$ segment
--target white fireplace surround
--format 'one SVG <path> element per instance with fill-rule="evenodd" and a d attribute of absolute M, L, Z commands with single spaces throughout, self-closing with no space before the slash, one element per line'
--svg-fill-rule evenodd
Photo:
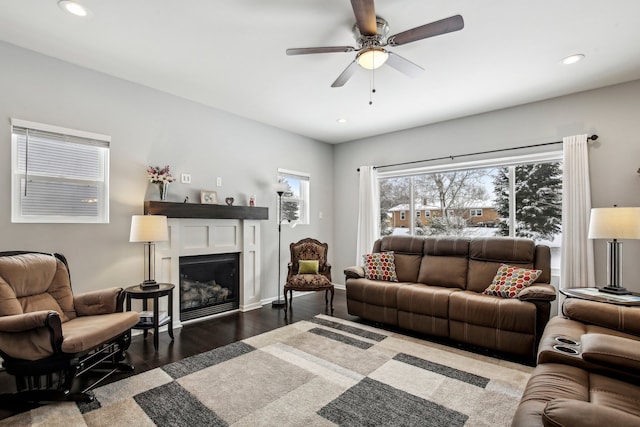
<path fill-rule="evenodd" d="M 179 260 L 180 256 L 188 256 L 229 253 L 240 253 L 240 284 L 239 311 L 247 311 L 261 307 L 261 293 L 260 282 L 261 276 L 260 261 L 261 257 L 260 226 L 260 220 L 168 218 L 169 232 L 169 241 L 156 244 L 156 281 L 161 282 L 172 283 L 176 286 L 173 297 L 174 328 L 179 327 L 183 324 L 194 322 L 217 316 L 213 315 L 182 322 L 180 321 Z M 167 298 L 162 298 L 160 302 L 160 310 L 166 310 Z"/>

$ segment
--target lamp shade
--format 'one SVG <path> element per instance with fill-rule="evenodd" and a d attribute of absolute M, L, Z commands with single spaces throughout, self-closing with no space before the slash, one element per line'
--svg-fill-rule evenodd
<path fill-rule="evenodd" d="M 285 182 L 277 182 L 274 187 L 276 192 L 278 193 L 282 193 L 286 192 L 289 188 L 289 185 Z"/>
<path fill-rule="evenodd" d="M 152 242 L 169 241 L 168 231 L 167 217 L 162 215 L 133 215 L 132 217 L 130 235 L 130 242 Z"/>
<path fill-rule="evenodd" d="M 591 213 L 588 238 L 592 239 L 640 239 L 640 207 L 613 207 L 611 208 L 592 208 Z"/>

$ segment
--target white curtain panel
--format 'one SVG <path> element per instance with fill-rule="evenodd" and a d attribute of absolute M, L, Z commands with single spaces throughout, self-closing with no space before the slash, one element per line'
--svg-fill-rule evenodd
<path fill-rule="evenodd" d="M 560 288 L 595 287 L 593 242 L 588 239 L 588 233 L 591 205 L 587 134 L 567 137 L 563 138 L 563 192 L 562 215 L 562 253 L 560 283 Z"/>
<path fill-rule="evenodd" d="M 362 255 L 370 253 L 376 240 L 379 238 L 380 226 L 380 202 L 378 180 L 377 173 L 374 166 L 360 166 L 358 222 L 357 243 L 356 265 L 363 265 L 363 260 Z"/>

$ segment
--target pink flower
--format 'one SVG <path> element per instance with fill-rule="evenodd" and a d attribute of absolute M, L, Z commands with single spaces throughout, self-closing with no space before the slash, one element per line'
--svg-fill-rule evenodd
<path fill-rule="evenodd" d="M 150 182 L 155 184 L 164 183 L 164 182 L 168 183 L 176 181 L 170 172 L 170 166 L 167 165 L 162 168 L 158 166 L 147 166 L 147 175 Z"/>

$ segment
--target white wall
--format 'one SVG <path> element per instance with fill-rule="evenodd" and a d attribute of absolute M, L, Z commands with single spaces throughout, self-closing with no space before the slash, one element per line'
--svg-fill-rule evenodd
<path fill-rule="evenodd" d="M 142 213 L 144 200 L 159 198 L 156 188 L 147 182 L 145 170 L 147 165 L 170 165 L 175 177 L 185 172 L 192 175 L 192 184 L 170 184 L 168 201 L 183 201 L 186 195 L 198 203 L 201 189 L 216 190 L 221 204 L 226 196 L 235 197 L 237 204 L 247 205 L 249 195 L 256 194 L 258 206 L 269 206 L 269 220 L 262 223 L 262 297 L 266 299 L 277 295 L 277 226 L 276 222 L 277 196 L 273 189 L 278 167 L 311 173 L 311 225 L 283 229 L 282 250 L 283 278 L 289 257 L 288 244 L 304 237 L 316 237 L 332 246 L 332 211 L 333 167 L 332 146 L 128 82 L 0 42 L 0 184 L 3 202 L 0 208 L 0 250 L 32 250 L 64 253 L 69 261 L 74 289 L 78 292 L 114 286 L 129 286 L 141 281 L 143 274 L 143 246 L 128 242 L 131 215 Z M 61 224 L 12 224 L 10 212 L 10 117 L 111 135 L 110 223 L 101 225 Z M 216 187 L 216 177 L 222 177 L 222 187 Z"/>
<path fill-rule="evenodd" d="M 628 83 L 450 121 L 338 145 L 334 151 L 335 261 L 334 269 L 337 273 L 355 263 L 358 189 L 358 167 L 362 165 L 380 165 L 557 141 L 566 136 L 578 134 L 597 134 L 601 138 L 589 148 L 593 207 L 640 205 L 640 176 L 636 172 L 640 166 L 640 81 Z M 640 291 L 640 281 L 634 279 L 640 276 L 640 241 L 626 241 L 623 250 L 623 284 L 631 290 Z M 596 277 L 599 285 L 606 284 L 606 242 L 595 241 Z M 344 282 L 344 277 L 336 274 L 334 280 Z M 426 96 L 424 102 L 435 102 Z M 503 155 L 514 155 L 514 151 Z"/>

